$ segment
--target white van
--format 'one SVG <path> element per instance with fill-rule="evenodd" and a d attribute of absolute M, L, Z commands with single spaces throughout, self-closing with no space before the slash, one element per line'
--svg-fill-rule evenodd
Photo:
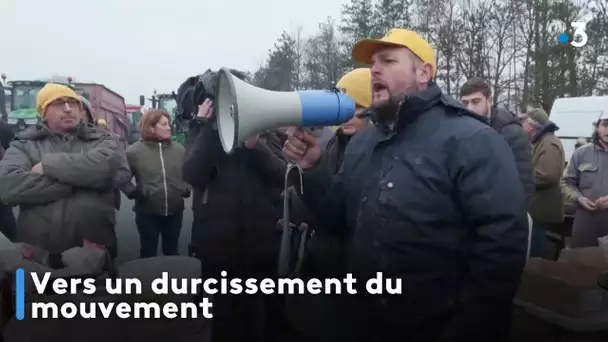
<path fill-rule="evenodd" d="M 568 162 L 574 150 L 577 139 L 582 137 L 586 138 L 590 138 L 594 131 L 595 123 L 603 112 L 608 113 L 608 96 L 595 96 L 591 97 L 559 98 L 554 101 L 550 114 L 550 120 L 560 128 L 555 134 L 561 141 L 564 147 L 566 162 Z"/>

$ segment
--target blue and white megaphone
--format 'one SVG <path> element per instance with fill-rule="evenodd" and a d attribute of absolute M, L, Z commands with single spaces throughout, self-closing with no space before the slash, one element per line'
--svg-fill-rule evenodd
<path fill-rule="evenodd" d="M 355 115 L 355 102 L 346 94 L 338 90 L 322 90 L 283 92 L 271 91 L 259 88 L 249 84 L 232 75 L 228 68 L 221 68 L 218 73 L 214 104 L 216 121 L 221 143 L 226 153 L 230 153 L 248 138 L 265 130 L 288 126 L 307 127 L 338 125 L 348 121 Z"/>

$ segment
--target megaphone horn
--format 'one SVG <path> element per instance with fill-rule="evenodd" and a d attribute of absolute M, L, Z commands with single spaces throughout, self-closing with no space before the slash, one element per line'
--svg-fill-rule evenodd
<path fill-rule="evenodd" d="M 354 101 L 346 94 L 338 90 L 314 90 L 289 92 L 271 91 L 259 88 L 249 84 L 232 75 L 229 69 L 223 68 L 218 71 L 215 105 L 215 115 L 221 143 L 226 153 L 230 153 L 248 138 L 265 130 L 288 126 L 306 127 L 339 125 L 350 120 L 354 115 L 356 107 Z"/>

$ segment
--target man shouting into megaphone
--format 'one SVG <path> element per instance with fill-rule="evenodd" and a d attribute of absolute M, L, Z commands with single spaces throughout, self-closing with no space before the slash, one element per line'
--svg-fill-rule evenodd
<path fill-rule="evenodd" d="M 188 150 L 183 169 L 185 179 L 195 189 L 193 200 L 194 221 L 192 235 L 192 243 L 196 256 L 201 260 L 203 277 L 219 278 L 222 271 L 226 271 L 229 277 L 248 278 L 261 278 L 276 277 L 278 251 L 280 243 L 280 235 L 276 228 L 276 222 L 280 216 L 279 203 L 286 166 L 279 147 L 274 151 L 268 144 L 269 136 L 264 134 L 247 139 L 241 147 L 227 155 L 223 150 L 215 123 L 212 98 L 206 98 L 199 108 L 195 119 L 196 133 Z M 282 302 L 279 296 L 260 294 L 251 295 L 214 295 L 214 317 L 212 323 L 212 341 L 278 341 L 278 332 L 282 315 Z M 260 324 L 266 325 L 263 330 Z"/>
<path fill-rule="evenodd" d="M 324 166 L 317 140 L 307 132 L 298 131 L 287 140 L 284 148 L 286 157 L 298 161 L 304 172 L 304 200 L 319 228 L 348 236 L 348 271 L 358 279 L 357 295 L 351 296 L 334 322 L 344 328 L 338 336 L 321 336 L 316 340 L 347 341 L 502 341 L 509 333 L 512 301 L 526 260 L 528 228 L 523 190 L 510 148 L 501 136 L 484 123 L 483 119 L 463 108 L 457 101 L 443 93 L 434 81 L 436 67 L 433 49 L 420 35 L 410 30 L 392 29 L 383 39 L 365 39 L 354 45 L 352 55 L 357 62 L 370 65 L 375 126 L 357 134 L 348 143 L 341 169 L 335 177 Z M 377 277 L 377 272 L 382 272 L 384 278 L 401 279 L 402 287 L 398 294 L 367 295 L 366 280 Z"/>

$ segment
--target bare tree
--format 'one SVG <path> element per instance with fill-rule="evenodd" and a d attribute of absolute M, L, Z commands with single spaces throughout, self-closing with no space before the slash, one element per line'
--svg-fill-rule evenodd
<path fill-rule="evenodd" d="M 438 82 L 441 82 L 446 92 L 456 97 L 460 83 L 462 77 L 458 63 L 459 49 L 464 38 L 461 34 L 463 27 L 463 23 L 460 17 L 461 13 L 457 0 L 447 0 L 436 5 L 442 6 L 438 14 L 440 15 L 437 27 L 438 32 L 434 39 L 434 43 L 437 53 L 436 59 L 438 70 L 436 76 Z"/>
<path fill-rule="evenodd" d="M 510 89 L 510 86 L 513 81 L 512 75 L 504 75 L 515 58 L 516 52 L 513 46 L 514 38 L 513 36 L 514 32 L 513 28 L 520 3 L 521 2 L 498 0 L 493 3 L 489 15 L 488 35 L 487 60 L 488 80 L 493 89 L 493 103 L 497 104 L 509 101 L 508 97 L 502 96 L 505 89 Z"/>
<path fill-rule="evenodd" d="M 308 77 L 308 87 L 315 88 L 330 88 L 344 72 L 346 67 L 348 58 L 344 57 L 342 48 L 335 22 L 332 18 L 328 18 L 326 22 L 319 25 L 319 33 L 308 40 L 307 44 L 305 65 Z"/>
<path fill-rule="evenodd" d="M 320 25 L 317 34 L 303 38 L 301 28 L 289 36 L 285 33 L 269 53 L 268 61 L 253 75 L 255 80 L 266 87 L 280 89 L 325 88 L 331 86 L 346 70 L 359 66 L 349 57 L 353 44 L 361 38 L 380 36 L 392 27 L 405 27 L 415 30 L 427 39 L 436 52 L 437 71 L 436 80 L 446 93 L 457 96 L 461 83 L 473 76 L 483 76 L 492 85 L 494 102 L 505 106 L 514 111 L 526 101 L 534 101 L 549 111 L 554 100 L 558 97 L 608 94 L 608 0 L 350 0 L 343 7 L 339 28 L 331 18 Z M 587 21 L 588 44 L 579 49 L 569 43 L 561 44 L 557 38 L 561 31 L 572 37 L 574 32 L 570 24 L 574 21 Z"/>

